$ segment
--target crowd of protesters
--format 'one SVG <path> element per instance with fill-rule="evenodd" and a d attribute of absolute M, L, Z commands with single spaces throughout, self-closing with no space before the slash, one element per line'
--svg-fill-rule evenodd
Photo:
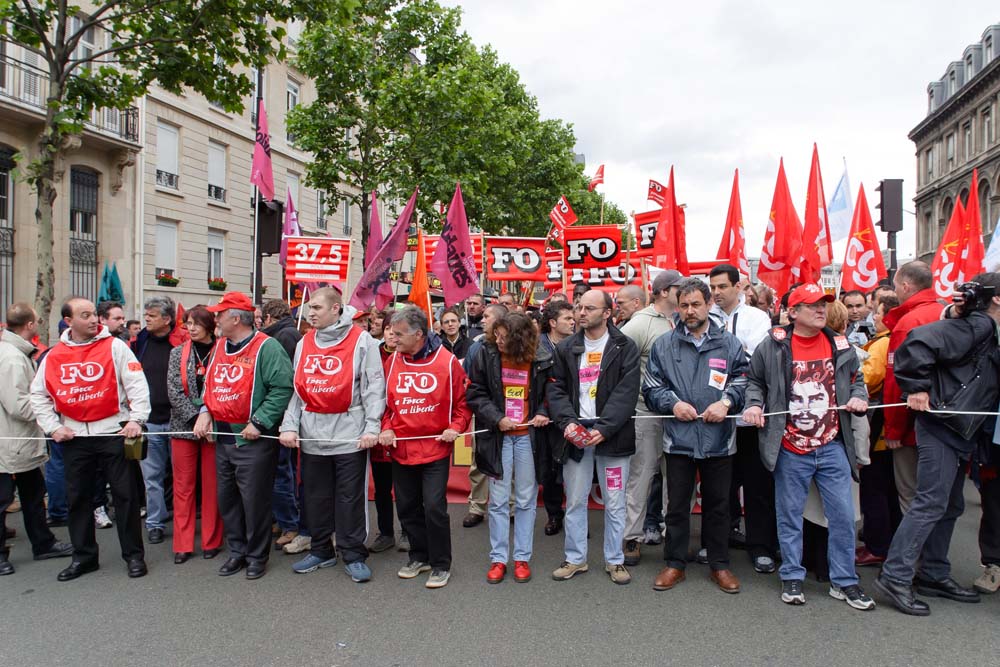
<path fill-rule="evenodd" d="M 0 396 L 0 573 L 14 574 L 5 517 L 17 494 L 33 559 L 71 558 L 57 579 L 70 581 L 100 567 L 95 529 L 115 526 L 129 577 L 146 576 L 145 545 L 164 543 L 171 520 L 174 563 L 226 555 L 218 574 L 262 578 L 274 548 L 299 556 L 291 568 L 302 575 L 338 565 L 358 583 L 372 579 L 369 556 L 396 548 L 408 555 L 397 576 L 440 589 L 452 576 L 452 537 L 446 497 L 454 442 L 464 436 L 474 442 L 465 528 L 487 522 L 490 538 L 486 582 L 530 581 L 539 495 L 547 537 L 564 533 L 564 559 L 550 574 L 561 582 L 588 571 L 588 503 L 596 479 L 604 514 L 600 556 L 611 582 L 628 585 L 644 551 L 661 545 L 664 564 L 651 585 L 662 592 L 684 583 L 691 562 L 706 564 L 711 581 L 724 593 L 737 594 L 743 585 L 730 568 L 733 549 L 745 550 L 755 573 L 780 577 L 780 600 L 791 605 L 805 604 L 803 583 L 809 572 L 852 609 L 871 610 L 877 603 L 859 584 L 858 567 L 882 567 L 874 585 L 885 600 L 908 615 L 931 613 L 919 595 L 972 603 L 1000 588 L 1000 428 L 996 422 L 999 370 L 1000 275 L 987 272 L 962 288 L 951 306 L 937 297 L 928 265 L 912 261 L 868 294 L 852 290 L 836 298 L 814 283 L 795 284 L 783 295 L 749 284 L 734 266 L 719 264 L 706 279 L 661 271 L 646 290 L 633 285 L 611 292 L 576 286 L 570 297 L 556 291 L 538 308 L 505 293 L 494 303 L 477 294 L 431 319 L 415 306 L 359 314 L 333 287 L 313 291 L 297 324 L 287 303 L 273 300 L 259 308 L 238 291 L 181 313 L 169 297 L 153 296 L 144 303 L 145 328 L 125 319 L 122 304 L 71 297 L 62 304 L 61 339 L 46 351 L 37 344 L 39 317 L 28 303 L 10 304 L 0 346 L 0 375 L 12 382 Z M 953 580 L 947 551 L 970 477 L 983 497 L 979 542 L 983 572 L 970 587 Z M 692 503 L 697 494 L 701 542 L 691 545 Z M 369 530 L 369 475 L 374 483 L 375 529 Z M 51 528 L 67 525 L 70 543 L 58 542 Z"/>

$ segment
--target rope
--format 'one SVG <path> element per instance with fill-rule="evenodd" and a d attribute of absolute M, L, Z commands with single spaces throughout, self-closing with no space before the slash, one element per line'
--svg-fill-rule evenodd
<path fill-rule="evenodd" d="M 950 415 L 997 416 L 1000 416 L 1000 412 L 965 411 L 945 410 L 929 409 L 924 411 L 914 411 L 917 412 L 923 412 L 931 414 Z M 660 415 L 635 415 L 632 419 L 677 419 L 676 415 Z M 869 405 L 867 410 L 875 410 L 893 407 L 907 407 L 907 403 L 902 403 Z M 798 411 L 787 410 L 762 413 L 761 417 L 767 417 L 791 414 Z M 827 411 L 836 410 L 847 410 L 846 406 L 834 406 L 827 408 Z M 743 413 L 735 415 L 726 415 L 725 419 L 742 419 Z M 698 415 L 695 419 L 702 419 L 704 415 Z"/>
<path fill-rule="evenodd" d="M 361 439 L 351 439 L 345 440 L 339 439 L 307 438 L 299 438 L 299 442 L 318 442 L 342 444 L 358 443 Z M 189 440 L 193 435 L 191 431 L 171 432 L 159 432 L 145 433 L 147 435 L 157 435 L 182 437 Z M 401 441 L 419 440 L 439 437 L 440 433 L 431 435 L 399 437 L 395 438 L 396 442 Z M 0 437 L 0 441 L 13 440 L 50 440 L 46 437 L 30 436 L 23 437 L 7 436 Z M 116 432 L 106 434 L 85 434 L 75 435 L 73 439 L 93 437 L 116 437 Z M 488 428 L 459 434 L 457 437 L 473 435 L 488 432 Z M 238 433 L 210 431 L 207 435 L 220 436 L 218 435 L 238 436 Z M 279 436 L 262 435 L 257 439 L 264 439 L 279 440 Z M 529 426 L 531 424 L 519 424 L 518 427 Z"/>

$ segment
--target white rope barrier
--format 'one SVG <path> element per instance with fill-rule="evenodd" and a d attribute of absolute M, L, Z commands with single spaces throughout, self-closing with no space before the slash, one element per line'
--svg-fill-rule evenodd
<path fill-rule="evenodd" d="M 950 415 L 995 416 L 1000 416 L 1000 412 L 962 411 L 929 409 L 922 411 L 913 411 L 916 412 L 923 412 L 931 414 Z M 866 411 L 871 410 L 883 409 L 893 407 L 908 407 L 908 403 L 894 403 L 892 404 L 883 404 L 869 405 Z M 677 419 L 676 415 L 635 415 L 632 419 Z M 784 415 L 801 412 L 797 410 L 795 411 L 787 410 L 762 413 L 761 417 L 766 417 Z M 847 410 L 847 406 L 833 406 L 826 409 L 827 411 L 836 410 Z M 742 419 L 743 413 L 735 415 L 726 415 L 725 419 Z M 702 419 L 703 415 L 699 414 L 695 419 Z"/>

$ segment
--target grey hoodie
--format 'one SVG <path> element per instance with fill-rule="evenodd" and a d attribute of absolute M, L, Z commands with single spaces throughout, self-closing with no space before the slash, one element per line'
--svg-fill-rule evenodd
<path fill-rule="evenodd" d="M 364 434 L 378 435 L 381 431 L 381 420 L 385 405 L 386 388 L 382 363 L 377 341 L 364 331 L 358 340 L 354 361 L 354 384 L 351 406 L 346 413 L 324 414 L 305 411 L 303 401 L 296 391 L 289 402 L 279 432 L 296 432 L 302 441 L 300 445 L 303 452 L 312 455 L 337 455 L 358 452 L 357 442 L 324 442 L 308 441 L 316 439 L 335 441 L 345 440 L 356 441 Z M 316 331 L 316 345 L 321 348 L 328 348 L 344 340 L 353 325 L 353 317 L 357 311 L 352 306 L 345 306 L 340 319 L 329 327 Z M 293 368 L 298 369 L 303 344 L 300 340 L 296 347 L 293 363 Z"/>

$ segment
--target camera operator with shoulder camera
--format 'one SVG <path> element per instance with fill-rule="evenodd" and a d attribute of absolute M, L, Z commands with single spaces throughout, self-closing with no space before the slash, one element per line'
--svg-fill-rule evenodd
<path fill-rule="evenodd" d="M 948 598 L 960 602 L 979 602 L 976 591 L 961 586 L 952 577 L 947 555 L 955 523 L 964 510 L 964 462 L 968 461 L 983 434 L 987 415 L 948 413 L 992 413 L 997 407 L 1000 366 L 998 335 L 1000 320 L 1000 273 L 985 273 L 957 287 L 949 318 L 914 328 L 895 353 L 895 378 L 907 398 L 907 406 L 916 412 L 918 464 L 917 494 L 895 535 L 876 586 L 903 613 L 925 616 L 931 612 L 927 604 L 915 597 L 913 586 L 922 595 Z"/>

